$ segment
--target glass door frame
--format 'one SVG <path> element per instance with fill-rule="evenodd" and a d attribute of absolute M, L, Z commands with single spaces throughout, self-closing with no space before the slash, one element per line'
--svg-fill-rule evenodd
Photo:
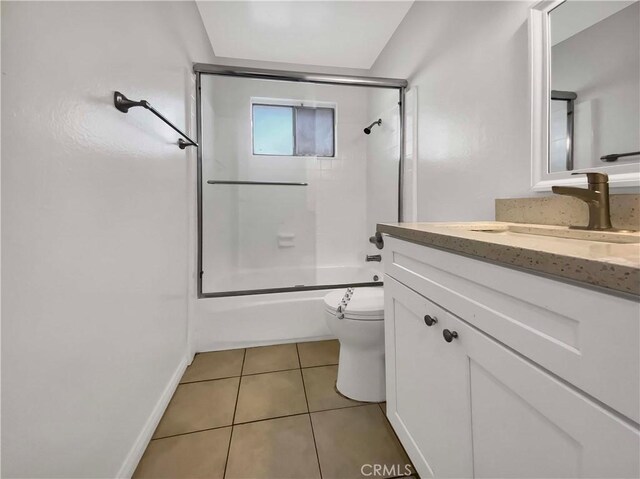
<path fill-rule="evenodd" d="M 317 290 L 369 286 L 381 286 L 383 282 L 345 283 L 324 285 L 302 286 L 218 292 L 203 292 L 203 229 L 202 166 L 202 136 L 201 79 L 202 75 L 213 75 L 295 82 L 349 86 L 394 89 L 398 90 L 398 98 L 400 130 L 400 144 L 398 184 L 398 222 L 402 221 L 403 199 L 402 191 L 403 187 L 403 170 L 405 151 L 405 122 L 404 118 L 405 102 L 405 91 L 408 86 L 407 80 L 402 79 L 328 74 L 240 67 L 210 64 L 196 63 L 192 66 L 196 79 L 196 109 L 197 151 L 197 283 L 197 298 L 206 298 Z"/>

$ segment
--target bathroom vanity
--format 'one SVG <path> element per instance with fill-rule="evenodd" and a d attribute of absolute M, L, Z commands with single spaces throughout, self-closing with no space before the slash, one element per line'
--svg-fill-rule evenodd
<path fill-rule="evenodd" d="M 640 305 L 638 301 L 640 246 L 633 236 L 591 240 L 560 237 L 567 228 L 555 227 L 557 232 L 518 231 L 518 225 L 496 222 L 479 223 L 377 225 L 384 237 L 387 415 L 421 477 L 625 477 L 638 477 L 640 473 Z"/>

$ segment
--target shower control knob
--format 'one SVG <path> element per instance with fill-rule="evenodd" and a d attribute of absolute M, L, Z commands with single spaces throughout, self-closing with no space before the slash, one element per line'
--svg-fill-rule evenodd
<path fill-rule="evenodd" d="M 427 326 L 429 326 L 429 327 L 438 322 L 437 318 L 433 317 L 429 315 L 425 315 L 424 317 L 424 321 Z"/>
<path fill-rule="evenodd" d="M 443 329 L 443 336 L 446 342 L 450 343 L 454 339 L 458 338 L 458 333 L 455 331 L 451 331 L 447 329 Z"/>
<path fill-rule="evenodd" d="M 373 244 L 378 248 L 376 249 L 383 249 L 384 245 L 382 234 L 378 232 L 377 231 L 374 235 L 369 238 L 369 242 Z"/>

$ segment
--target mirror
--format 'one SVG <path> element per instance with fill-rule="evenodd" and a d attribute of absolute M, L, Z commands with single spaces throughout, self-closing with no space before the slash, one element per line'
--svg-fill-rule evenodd
<path fill-rule="evenodd" d="M 546 1 L 534 6 L 530 16 L 530 43 L 532 82 L 533 157 L 532 184 L 534 190 L 548 190 L 552 184 L 572 184 L 584 181 L 571 176 L 572 171 L 596 170 L 609 173 L 611 186 L 640 186 L 640 1 L 570 1 Z"/>

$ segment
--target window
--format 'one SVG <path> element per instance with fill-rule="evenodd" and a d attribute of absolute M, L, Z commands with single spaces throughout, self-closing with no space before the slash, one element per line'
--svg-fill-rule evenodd
<path fill-rule="evenodd" d="M 308 156 L 331 157 L 335 156 L 335 109 L 328 107 L 317 107 L 259 104 L 252 104 L 253 134 L 253 155 L 289 156 Z"/>

